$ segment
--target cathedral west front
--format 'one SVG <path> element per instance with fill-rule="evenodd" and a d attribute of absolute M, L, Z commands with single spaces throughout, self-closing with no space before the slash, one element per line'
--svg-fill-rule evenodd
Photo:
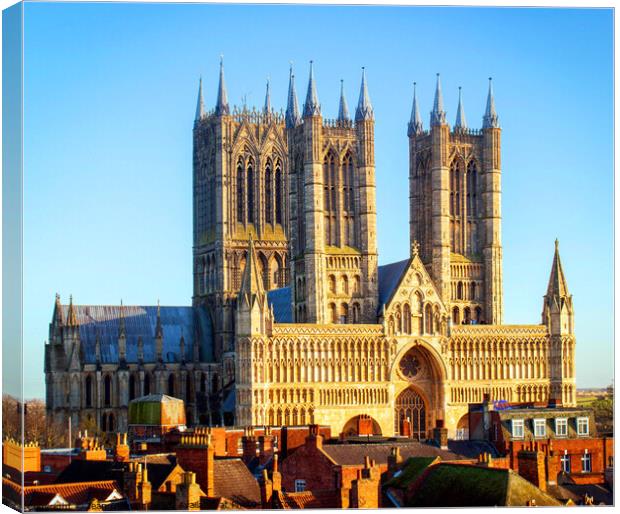
<path fill-rule="evenodd" d="M 230 108 L 222 63 L 215 107 L 207 112 L 200 84 L 193 131 L 193 295 L 191 307 L 66 305 L 57 297 L 45 352 L 45 365 L 48 415 L 62 424 L 69 418 L 76 427 L 88 422 L 105 431 L 126 430 L 128 402 L 151 393 L 166 393 L 185 400 L 188 424 L 282 425 L 329 424 L 333 433 L 356 433 L 363 418 L 376 434 L 425 438 L 442 421 L 453 438 L 466 433 L 468 404 L 481 402 L 486 395 L 496 402 L 576 405 L 573 307 L 556 243 L 539 325 L 504 325 L 501 226 L 501 133 L 491 81 L 481 128 L 469 128 L 460 94 L 455 123 L 451 127 L 446 119 L 439 75 L 428 129 L 423 124 L 415 91 L 407 135 L 409 147 L 410 254 L 405 260 L 378 266 L 374 131 L 375 119 L 364 70 L 356 109 L 350 114 L 343 87 L 336 119 L 323 118 L 312 62 L 304 104 L 299 109 L 294 76 L 291 69 L 286 112 L 272 110 L 269 83 L 262 109 Z"/>

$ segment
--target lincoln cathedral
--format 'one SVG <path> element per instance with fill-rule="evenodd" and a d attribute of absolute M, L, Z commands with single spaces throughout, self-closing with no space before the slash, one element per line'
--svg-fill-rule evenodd
<path fill-rule="evenodd" d="M 200 83 L 193 132 L 193 294 L 191 306 L 80 305 L 57 295 L 45 350 L 46 399 L 48 415 L 59 423 L 97 427 L 103 431 L 126 430 L 128 403 L 134 398 L 160 392 L 185 400 L 188 425 L 329 425 L 333 433 L 355 434 L 361 418 L 377 434 L 426 438 L 442 422 L 453 438 L 467 430 L 468 404 L 484 400 L 575 406 L 574 312 L 556 241 L 540 324 L 504 326 L 501 227 L 501 131 L 490 80 L 482 128 L 469 128 L 460 94 L 454 125 L 446 120 L 439 74 L 428 127 L 423 123 L 415 90 L 407 134 L 409 149 L 410 254 L 402 261 L 378 266 L 374 115 L 364 70 L 357 106 L 351 117 L 342 86 L 337 118 L 324 118 L 311 62 L 304 105 L 300 111 L 292 68 L 285 113 L 272 110 L 269 83 L 262 109 L 229 106 L 222 62 L 214 109 L 206 110 Z"/>

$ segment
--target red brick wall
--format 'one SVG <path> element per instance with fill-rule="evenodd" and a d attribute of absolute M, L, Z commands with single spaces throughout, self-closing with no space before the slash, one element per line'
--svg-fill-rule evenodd
<path fill-rule="evenodd" d="M 324 452 L 310 444 L 306 444 L 298 449 L 283 460 L 281 465 L 282 485 L 285 491 L 290 492 L 295 492 L 295 479 L 302 479 L 306 481 L 306 490 L 331 490 L 335 489 L 335 466 L 330 460 Z"/>
<path fill-rule="evenodd" d="M 551 442 L 553 454 L 549 456 L 548 480 L 555 481 L 561 469 L 560 459 L 566 449 L 570 458 L 571 474 L 582 474 L 582 457 L 586 448 L 591 456 L 591 471 L 592 479 L 597 481 L 588 483 L 603 483 L 603 478 L 593 478 L 604 472 L 605 468 L 609 462 L 609 458 L 613 456 L 613 438 L 584 438 L 582 439 L 553 439 Z M 518 453 L 521 449 L 528 449 L 531 443 L 526 441 L 511 441 L 508 449 L 511 468 L 517 472 L 519 468 Z M 537 442 L 539 450 L 545 454 L 549 455 L 549 440 Z M 582 480 L 591 480 L 586 478 Z"/>

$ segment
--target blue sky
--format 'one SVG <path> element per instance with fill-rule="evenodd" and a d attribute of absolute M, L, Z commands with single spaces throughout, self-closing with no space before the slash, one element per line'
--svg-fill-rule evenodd
<path fill-rule="evenodd" d="M 613 148 L 612 10 L 473 8 L 273 6 L 118 4 L 27 4 L 25 11 L 24 334 L 25 340 L 25 397 L 44 395 L 43 350 L 56 292 L 81 304 L 142 304 L 187 305 L 191 300 L 191 134 L 199 75 L 203 77 L 205 101 L 211 107 L 215 100 L 219 55 L 224 54 L 230 102 L 239 104 L 245 94 L 249 104 L 262 105 L 266 78 L 271 77 L 272 105 L 285 108 L 289 61 L 294 61 L 300 103 L 305 95 L 309 59 L 313 59 L 323 116 L 336 117 L 340 80 L 344 79 L 350 108 L 357 104 L 361 66 L 365 66 L 376 119 L 375 141 L 380 264 L 408 256 L 408 152 L 406 126 L 411 108 L 412 84 L 416 80 L 424 125 L 428 126 L 436 72 L 441 73 L 448 120 L 455 122 L 458 86 L 462 86 L 468 125 L 480 127 L 489 76 L 493 76 L 502 138 L 505 323 L 539 323 L 556 237 L 560 240 L 561 256 L 576 310 L 578 386 L 605 386 L 613 376 L 612 256 Z"/>

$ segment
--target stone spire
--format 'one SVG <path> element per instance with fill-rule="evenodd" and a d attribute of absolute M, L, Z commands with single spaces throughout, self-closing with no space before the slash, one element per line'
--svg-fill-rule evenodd
<path fill-rule="evenodd" d="M 155 336 L 156 338 L 163 337 L 163 329 L 161 321 L 161 317 L 160 304 L 159 299 L 157 304 L 156 325 L 156 329 Z"/>
<path fill-rule="evenodd" d="M 72 294 L 70 297 L 70 301 L 68 309 L 67 320 L 67 326 L 74 327 L 78 326 L 77 316 L 76 313 L 75 308 L 73 305 L 72 298 Z"/>
<path fill-rule="evenodd" d="M 264 294 L 263 281 L 260 271 L 252 237 L 250 236 L 248 247 L 248 252 L 245 269 L 243 273 L 240 289 L 240 295 L 247 294 Z"/>
<path fill-rule="evenodd" d="M 220 63 L 220 72 L 216 106 L 215 111 L 216 116 L 229 115 L 230 113 L 227 96 L 227 92 L 224 74 L 223 56 L 221 56 Z"/>
<path fill-rule="evenodd" d="M 288 95 L 287 107 L 285 115 L 285 122 L 287 128 L 293 128 L 300 124 L 300 117 L 297 96 L 295 86 L 293 70 L 292 64 L 291 63 L 290 71 Z"/>
<path fill-rule="evenodd" d="M 310 61 L 310 70 L 308 86 L 305 104 L 304 105 L 304 117 L 320 116 L 321 114 L 320 109 L 314 76 L 313 69 L 313 61 Z"/>
<path fill-rule="evenodd" d="M 64 317 L 63 316 L 63 311 L 61 303 L 60 296 L 57 292 L 55 298 L 55 304 L 53 317 L 56 324 L 59 326 L 63 324 Z"/>
<path fill-rule="evenodd" d="M 457 111 L 456 119 L 454 129 L 464 130 L 467 129 L 467 124 L 465 115 L 464 110 L 462 98 L 462 91 L 459 85 L 459 97 Z"/>
<path fill-rule="evenodd" d="M 559 242 L 556 238 L 555 243 L 555 252 L 546 295 L 549 298 L 555 297 L 556 298 L 566 298 L 570 295 L 560 259 L 559 248 Z"/>
<path fill-rule="evenodd" d="M 368 91 L 365 72 L 365 68 L 362 66 L 362 76 L 359 99 L 355 117 L 355 121 L 372 120 L 374 117 L 373 109 L 371 103 Z"/>
<path fill-rule="evenodd" d="M 494 96 L 492 84 L 492 79 L 493 78 L 489 77 L 489 88 L 488 93 L 485 113 L 483 119 L 483 128 L 499 128 L 499 121 L 498 116 L 495 109 Z"/>
<path fill-rule="evenodd" d="M 204 110 L 204 105 L 202 87 L 202 78 L 200 77 L 199 83 L 199 87 L 197 103 L 195 119 L 195 121 L 198 121 L 203 118 L 205 113 Z"/>
<path fill-rule="evenodd" d="M 122 298 L 120 302 L 119 321 L 119 338 L 121 337 L 125 337 L 126 335 L 125 318 L 124 308 Z"/>
<path fill-rule="evenodd" d="M 338 121 L 346 122 L 350 121 L 350 117 L 347 103 L 344 91 L 344 82 L 345 81 L 341 80 L 341 84 L 340 99 L 338 117 Z"/>
<path fill-rule="evenodd" d="M 408 136 L 410 137 L 418 134 L 422 132 L 423 128 L 422 122 L 419 110 L 417 99 L 416 86 L 416 82 L 414 82 L 414 91 L 412 109 L 411 114 L 410 121 L 408 125 Z"/>
<path fill-rule="evenodd" d="M 440 78 L 440 74 L 437 72 L 437 78 L 433 109 L 431 113 L 431 126 L 443 125 L 446 124 L 446 113 L 443 106 L 443 98 L 442 94 Z"/>
<path fill-rule="evenodd" d="M 267 78 L 266 87 L 266 93 L 265 98 L 264 109 L 263 110 L 265 114 L 268 114 L 272 112 L 270 97 L 270 82 L 269 78 Z"/>

